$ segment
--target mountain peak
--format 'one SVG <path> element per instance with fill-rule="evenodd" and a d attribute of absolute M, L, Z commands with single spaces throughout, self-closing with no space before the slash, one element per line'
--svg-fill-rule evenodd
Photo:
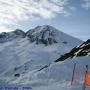
<path fill-rule="evenodd" d="M 30 29 L 30 30 L 26 32 L 26 34 L 29 38 L 31 42 L 35 42 L 36 44 L 40 44 L 51 45 L 57 43 L 65 43 L 66 45 L 67 41 L 69 43 L 73 42 L 72 44 L 72 46 L 74 42 L 75 46 L 76 45 L 81 42 L 82 42 L 82 41 L 73 37 L 66 34 L 59 30 L 58 30 L 52 26 L 48 25 L 44 25 L 42 26 L 38 26 L 33 29 Z"/>
<path fill-rule="evenodd" d="M 5 42 L 10 41 L 19 37 L 20 38 L 24 38 L 25 37 L 25 33 L 21 30 L 17 29 L 15 31 L 9 32 L 2 32 L 0 35 L 0 43 L 1 43 Z"/>
<path fill-rule="evenodd" d="M 26 33 L 28 37 L 29 37 L 31 42 L 36 42 L 36 44 L 40 44 L 41 43 L 46 45 L 50 45 L 54 43 L 57 43 L 57 40 L 55 38 L 55 28 L 52 27 L 48 25 L 44 25 L 42 26 L 38 26 L 35 28 L 31 30 L 30 30 Z"/>

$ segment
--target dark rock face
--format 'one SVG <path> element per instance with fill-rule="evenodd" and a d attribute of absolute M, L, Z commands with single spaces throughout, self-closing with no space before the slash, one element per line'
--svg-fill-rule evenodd
<path fill-rule="evenodd" d="M 4 32 L 0 34 L 0 39 L 8 37 L 8 33 Z"/>
<path fill-rule="evenodd" d="M 18 73 L 13 76 L 15 77 L 20 77 L 20 74 Z"/>
<path fill-rule="evenodd" d="M 56 62 L 63 61 L 68 58 L 78 57 L 83 56 L 88 56 L 86 55 L 90 56 L 90 39 L 88 39 L 88 40 L 79 46 L 78 47 L 74 47 L 70 52 L 66 53 L 64 55 L 60 55 L 62 56 L 58 59 L 54 61 Z"/>
<path fill-rule="evenodd" d="M 41 44 L 50 45 L 54 43 L 58 43 L 57 42 L 55 39 L 55 34 L 53 30 L 51 30 L 50 26 L 47 26 L 43 27 L 40 26 L 36 27 L 36 28 L 31 30 L 26 33 L 26 35 L 30 38 L 30 42 L 35 42 L 37 44 Z"/>

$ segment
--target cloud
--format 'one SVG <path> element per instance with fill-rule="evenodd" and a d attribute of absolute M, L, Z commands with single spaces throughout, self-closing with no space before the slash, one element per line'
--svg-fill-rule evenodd
<path fill-rule="evenodd" d="M 84 8 L 88 10 L 89 8 L 90 10 L 90 0 L 84 0 L 82 5 L 80 5 Z"/>
<path fill-rule="evenodd" d="M 3 30 L 1 31 L 6 31 L 8 30 L 4 30 L 8 28 L 4 27 L 5 25 L 8 26 L 9 24 L 13 24 L 13 25 L 18 23 L 19 21 L 30 20 L 28 19 L 32 20 L 41 18 L 44 19 L 51 19 L 55 17 L 56 17 L 57 13 L 58 14 L 68 15 L 69 14 L 68 11 L 65 10 L 66 6 L 68 6 L 68 0 L 0 0 L 0 29 L 1 27 L 0 31 L 0 33 L 2 28 Z"/>

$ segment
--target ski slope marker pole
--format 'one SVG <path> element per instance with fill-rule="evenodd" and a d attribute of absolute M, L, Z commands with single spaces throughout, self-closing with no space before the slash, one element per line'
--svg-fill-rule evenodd
<path fill-rule="evenodd" d="M 74 80 L 76 67 L 76 62 L 74 65 L 72 77 L 71 81 L 71 85 L 72 85 Z"/>
<path fill-rule="evenodd" d="M 85 73 L 84 80 L 83 90 L 87 89 L 86 88 L 87 79 L 88 69 L 88 65 L 86 65 L 86 69 Z"/>

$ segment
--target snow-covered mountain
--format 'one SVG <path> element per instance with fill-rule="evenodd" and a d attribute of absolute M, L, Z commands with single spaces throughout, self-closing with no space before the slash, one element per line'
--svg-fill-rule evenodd
<path fill-rule="evenodd" d="M 55 29 L 53 27 L 47 26 L 42 26 L 44 27 L 39 26 L 34 29 L 32 30 L 29 30 L 27 33 L 28 38 L 29 37 L 31 42 L 36 42 L 36 44 L 40 44 L 41 43 L 46 45 L 50 45 L 54 43 L 57 43 L 56 36 L 57 29 L 55 32 Z"/>
<path fill-rule="evenodd" d="M 30 30 L 26 33 L 28 37 L 29 37 L 31 42 L 35 42 L 37 44 L 41 44 L 41 43 L 46 45 L 50 45 L 54 43 L 63 43 L 68 45 L 69 43 L 71 47 L 72 46 L 75 44 L 75 45 L 80 43 L 81 41 L 80 40 L 70 36 L 58 30 L 51 26 L 47 25 L 42 25 L 44 26 L 38 26 L 35 28 L 31 30 Z M 74 40 L 76 41 L 73 41 Z"/>
<path fill-rule="evenodd" d="M 64 83 L 67 85 L 68 80 L 70 80 L 70 77 L 69 77 L 72 71 L 73 64 L 71 63 L 76 62 L 77 62 L 77 58 L 76 56 L 75 60 L 66 60 L 62 62 L 59 62 L 55 63 L 55 60 L 59 60 L 57 59 L 63 56 L 65 53 L 70 52 L 71 49 L 76 47 L 78 44 L 78 46 L 83 43 L 83 41 L 68 35 L 58 30 L 51 26 L 47 25 L 42 25 L 44 26 L 39 26 L 26 32 L 26 33 L 20 30 L 18 30 L 4 34 L 0 34 L 2 41 L 0 44 L 0 81 L 4 83 L 13 84 L 29 84 L 36 90 L 41 90 L 37 88 L 45 88 L 45 90 L 50 90 L 46 88 L 48 87 L 47 86 L 55 88 L 55 87 L 52 86 L 52 84 L 59 88 L 59 89 L 52 89 L 55 90 L 60 90 L 60 88 L 60 87 L 56 86 L 63 82 Z M 45 66 L 46 68 L 44 69 L 43 67 Z M 88 58 L 90 57 L 85 57 L 86 58 L 84 59 Z M 64 75 L 65 73 L 65 77 L 63 77 Z M 63 89 L 61 90 L 65 90 L 67 89 Z M 77 54 L 79 52 L 78 50 Z M 84 62 L 86 60 L 82 61 Z M 61 88 L 63 88 L 62 85 Z M 13 32 L 13 36 L 12 34 Z M 80 47 L 82 47 L 81 45 Z M 80 61 L 79 63 L 81 63 Z M 68 90 L 70 90 L 69 88 Z M 11 39 L 12 38 L 14 39 Z M 41 69 L 43 70 L 40 70 Z"/>
<path fill-rule="evenodd" d="M 5 42 L 10 41 L 17 38 L 25 38 L 26 35 L 25 34 L 22 30 L 16 29 L 15 31 L 6 33 L 7 32 L 2 32 L 0 35 L 0 43 L 4 43 Z"/>
<path fill-rule="evenodd" d="M 78 44 L 82 43 L 82 41 L 78 39 L 72 37 L 64 33 L 59 31 L 52 27 L 47 25 L 43 25 L 45 26 L 39 26 L 34 29 L 30 30 L 26 33 L 22 32 L 24 31 L 18 30 L 12 32 L 6 33 L 5 34 L 1 33 L 2 39 L 1 37 L 2 42 L 4 42 L 5 43 L 0 43 L 0 69 L 1 67 L 0 72 L 1 73 L 5 72 L 5 69 L 7 72 L 7 69 L 11 69 L 10 65 L 11 66 L 13 67 L 11 68 L 14 68 L 24 64 L 25 63 L 30 62 L 31 64 L 37 66 L 35 67 L 39 67 L 43 64 L 45 64 L 49 63 L 60 56 L 62 54 L 74 47 Z M 33 38 L 33 42 L 32 40 Z M 46 60 L 43 60 L 44 59 Z M 4 66 L 6 67 L 3 67 Z"/>

